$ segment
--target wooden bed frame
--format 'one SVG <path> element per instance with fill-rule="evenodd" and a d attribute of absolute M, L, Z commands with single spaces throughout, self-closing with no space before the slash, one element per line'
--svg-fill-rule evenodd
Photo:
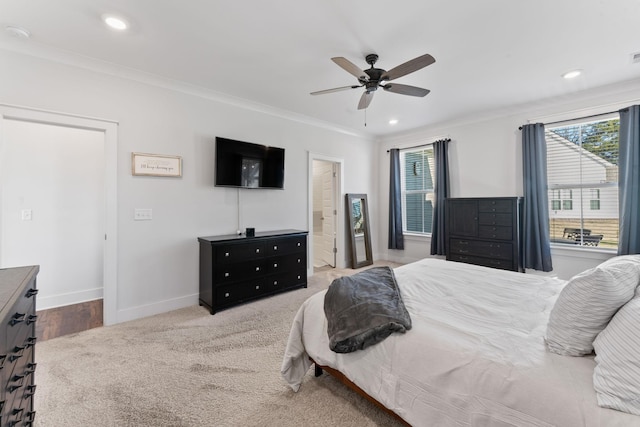
<path fill-rule="evenodd" d="M 354 391 L 359 395 L 363 397 L 393 417 L 405 426 L 411 427 L 412 426 L 397 414 L 384 406 L 384 405 L 371 396 L 350 380 L 344 374 L 337 370 L 328 366 L 320 365 L 311 358 L 310 359 L 314 366 L 314 373 L 317 378 L 322 375 L 323 371 L 325 371 L 350 389 Z"/>

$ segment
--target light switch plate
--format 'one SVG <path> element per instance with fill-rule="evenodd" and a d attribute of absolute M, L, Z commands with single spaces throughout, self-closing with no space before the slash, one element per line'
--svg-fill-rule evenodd
<path fill-rule="evenodd" d="M 24 221 L 31 221 L 32 219 L 32 210 L 30 209 L 23 209 L 21 212 L 21 219 Z"/>
<path fill-rule="evenodd" d="M 136 208 L 134 212 L 134 220 L 152 220 L 152 209 L 146 209 Z"/>

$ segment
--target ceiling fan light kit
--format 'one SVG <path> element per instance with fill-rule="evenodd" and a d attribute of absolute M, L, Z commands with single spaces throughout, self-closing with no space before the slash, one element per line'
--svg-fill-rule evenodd
<path fill-rule="evenodd" d="M 312 92 L 311 95 L 317 95 L 358 88 L 365 87 L 365 91 L 362 95 L 358 104 L 358 109 L 366 109 L 370 104 L 377 89 L 381 88 L 386 91 L 399 94 L 420 97 L 426 96 L 430 91 L 422 88 L 394 83 L 389 82 L 403 76 L 423 68 L 434 63 L 435 59 L 431 55 L 427 54 L 418 57 L 404 63 L 388 71 L 373 67 L 378 59 L 378 54 L 367 54 L 365 60 L 370 66 L 370 68 L 363 70 L 344 57 L 337 57 L 331 58 L 333 62 L 358 79 L 359 85 L 353 85 Z"/>

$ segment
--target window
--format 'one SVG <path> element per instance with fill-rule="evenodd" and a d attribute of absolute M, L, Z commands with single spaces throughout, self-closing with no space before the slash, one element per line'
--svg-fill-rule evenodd
<path fill-rule="evenodd" d="M 549 128 L 545 132 L 547 147 L 547 170 L 549 191 L 550 223 L 550 234 L 552 242 L 586 246 L 597 246 L 609 248 L 617 248 L 619 215 L 618 206 L 618 160 L 619 144 L 618 139 L 619 119 L 617 114 L 613 117 L 594 121 Z"/>
<path fill-rule="evenodd" d="M 403 226 L 403 232 L 410 234 L 421 234 L 430 235 L 432 228 L 434 193 L 434 155 L 432 146 L 427 146 L 417 149 L 405 150 L 400 153 Z"/>

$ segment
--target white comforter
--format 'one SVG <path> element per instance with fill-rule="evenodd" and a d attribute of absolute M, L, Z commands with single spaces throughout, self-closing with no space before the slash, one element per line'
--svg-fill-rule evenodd
<path fill-rule="evenodd" d="M 282 375 L 296 392 L 303 378 L 311 365 L 309 356 L 319 363 L 339 370 L 366 392 L 414 426 L 618 426 L 623 427 L 640 426 L 640 417 L 598 407 L 592 381 L 594 362 L 592 357 L 571 357 L 555 355 L 546 350 L 544 338 L 549 313 L 565 282 L 554 278 L 511 272 L 429 258 L 394 269 L 404 302 L 412 318 L 413 328 L 405 334 L 394 334 L 381 343 L 355 353 L 339 354 L 329 350 L 326 320 L 323 309 L 324 291 L 309 298 L 301 307 L 294 320 L 282 365 Z"/>

